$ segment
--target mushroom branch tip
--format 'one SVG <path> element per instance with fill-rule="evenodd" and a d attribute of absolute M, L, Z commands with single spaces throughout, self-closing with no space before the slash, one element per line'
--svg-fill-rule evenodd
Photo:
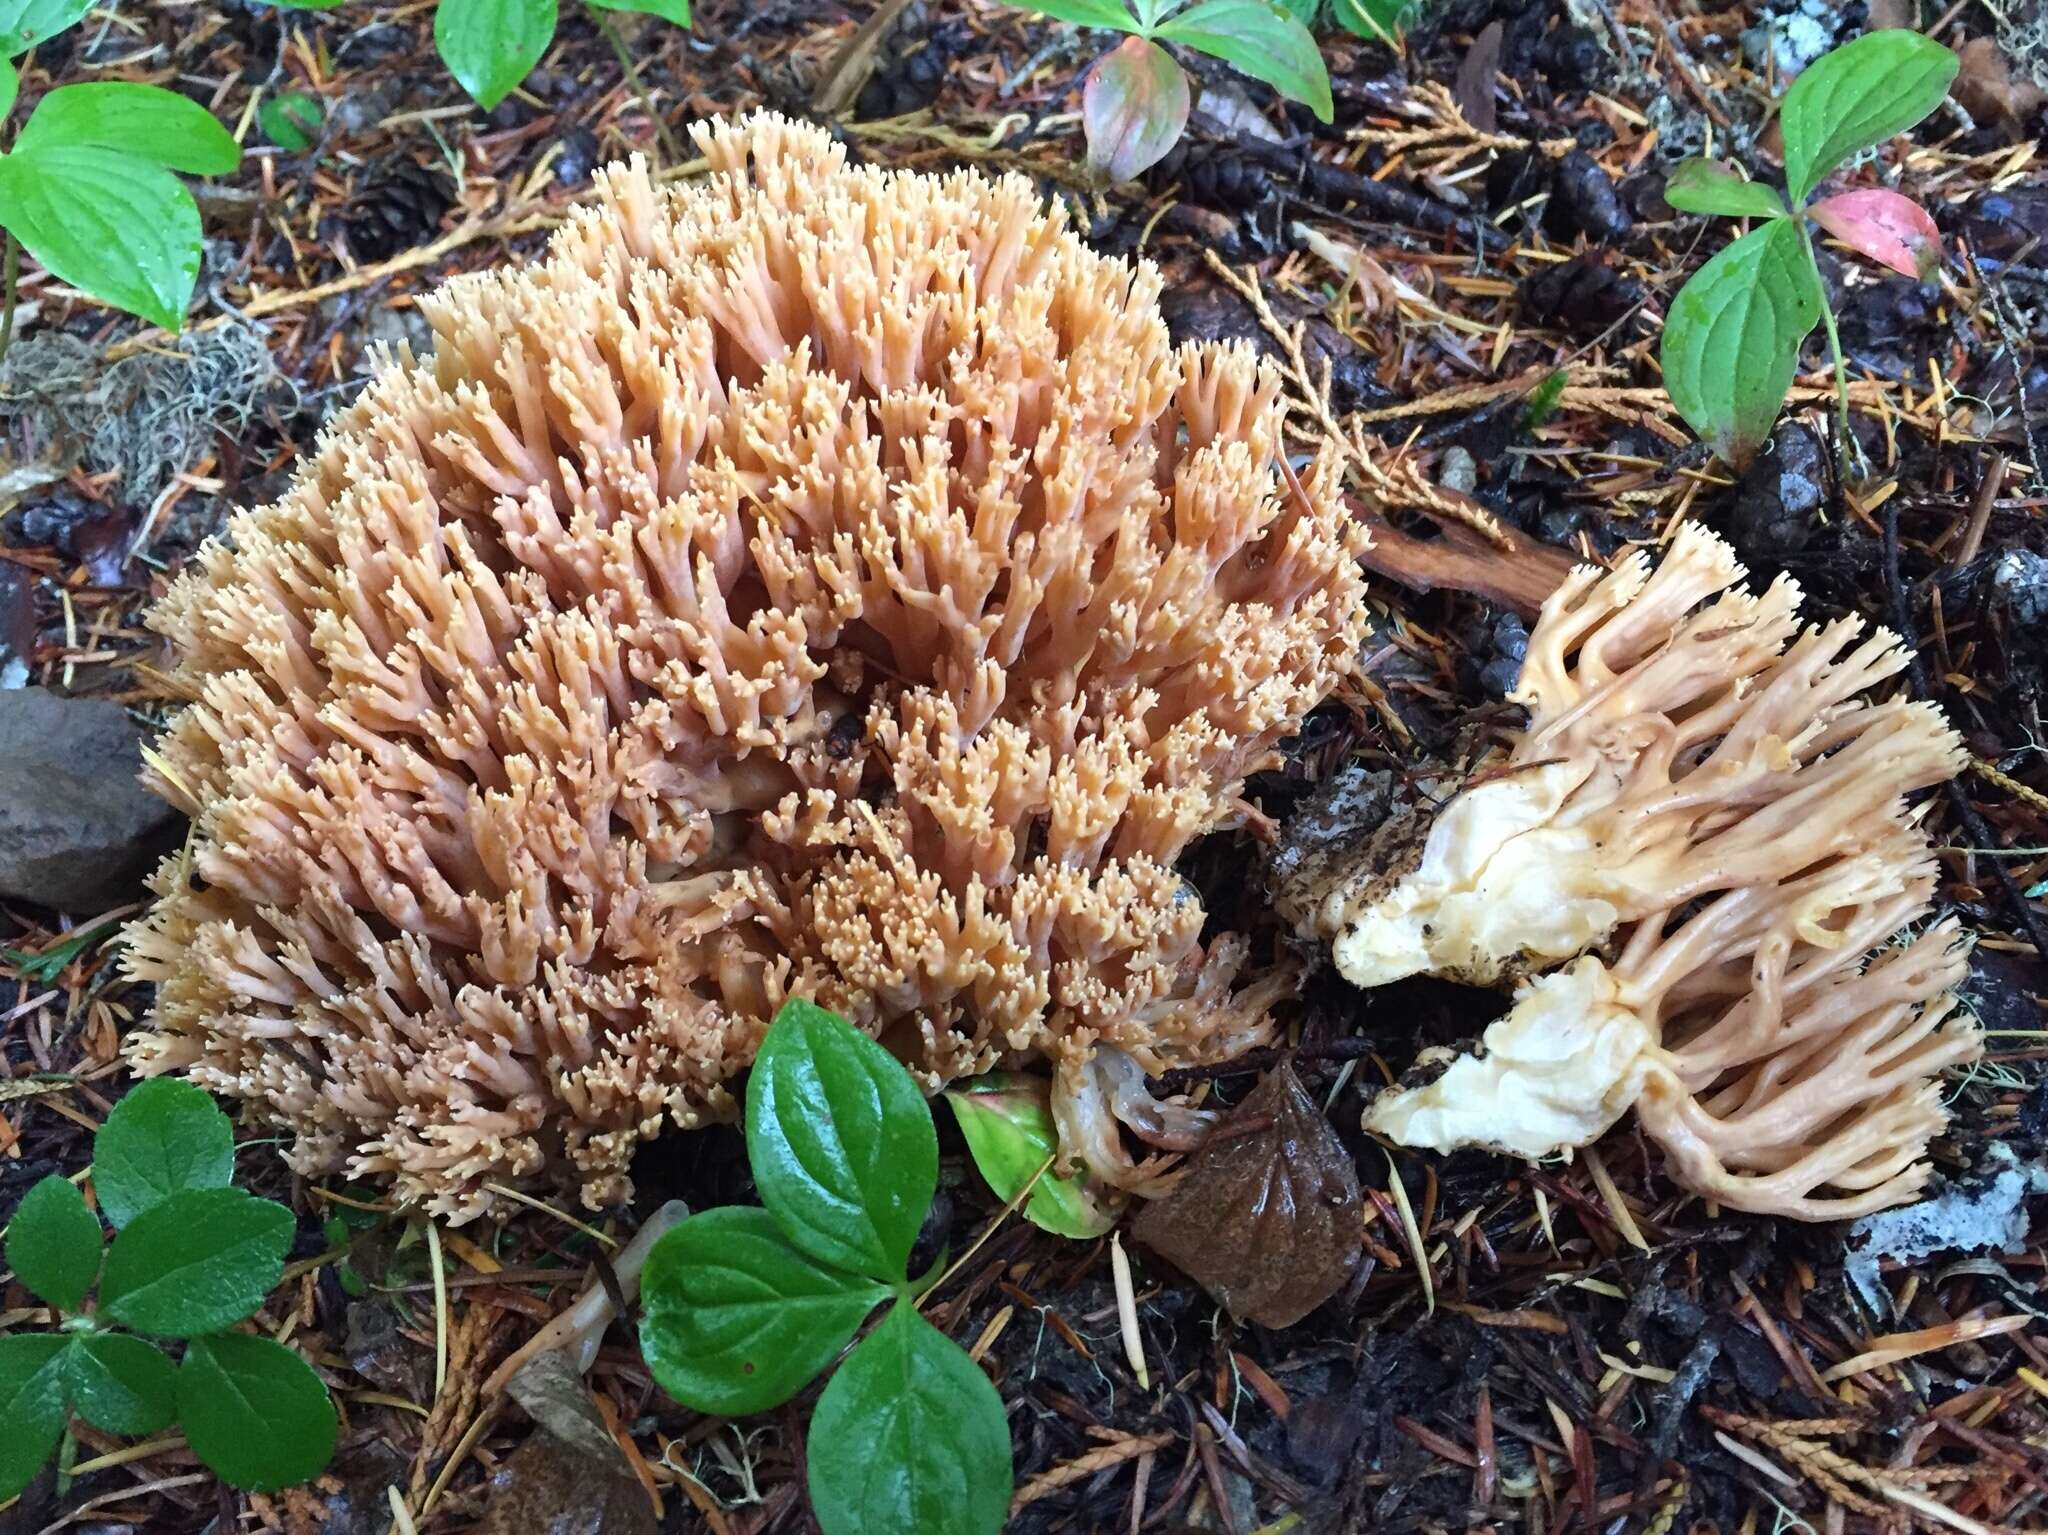
<path fill-rule="evenodd" d="M 399 1198 L 460 1220 L 490 1207 L 489 1184 L 573 1189 L 592 1207 L 624 1197 L 633 1149 L 656 1132 L 734 1115 L 733 1082 L 784 999 L 811 996 L 875 1033 L 932 1086 L 1003 1063 L 1050 1062 L 1070 1148 L 1125 1187 L 1155 1175 L 1125 1151 L 1120 1124 L 1165 1147 L 1186 1141 L 1187 1116 L 1146 1093 L 1144 1077 L 1263 1044 L 1291 975 L 1256 965 L 1244 939 L 1213 934 L 1175 859 L 1231 817 L 1241 783 L 1354 668 L 1367 624 L 1355 529 L 1329 452 L 1292 472 L 1283 461 L 1281 378 L 1246 347 L 1170 343 L 1156 270 L 1092 253 L 1023 178 L 853 168 L 824 131 L 764 113 L 695 129 L 709 173 L 663 189 L 638 161 L 610 167 L 535 265 L 458 277 L 425 301 L 432 355 L 389 357 L 274 503 L 238 514 L 156 605 L 182 697 L 148 781 L 194 817 L 189 852 L 163 866 L 126 961 L 158 994 L 129 1056 L 145 1072 L 181 1071 L 291 1133 L 297 1170 L 388 1178 Z"/>

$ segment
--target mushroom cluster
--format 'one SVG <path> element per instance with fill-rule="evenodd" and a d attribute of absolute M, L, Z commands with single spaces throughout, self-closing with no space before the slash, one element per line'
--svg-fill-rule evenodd
<path fill-rule="evenodd" d="M 1023 179 L 855 169 L 825 133 L 765 114 L 697 132 L 710 174 L 665 190 L 638 163 L 612 169 L 534 267 L 458 278 L 422 304 L 436 337 L 431 357 L 389 359 L 274 504 L 238 515 L 155 607 L 186 703 L 161 740 L 149 781 L 194 818 L 189 848 L 162 868 L 127 962 L 158 994 L 130 1056 L 144 1072 L 182 1071 L 292 1134 L 296 1169 L 389 1177 L 399 1197 L 456 1219 L 487 1209 L 494 1185 L 572 1187 L 592 1206 L 621 1196 L 634 1146 L 661 1128 L 731 1115 L 730 1086 L 784 997 L 811 995 L 873 1031 L 934 1084 L 1013 1060 L 1050 1060 L 1066 1145 L 1116 1183 L 1144 1185 L 1116 1125 L 1171 1143 L 1181 1125 L 1144 1090 L 1148 1073 L 1237 1053 L 1266 1039 L 1284 973 L 1241 979 L 1246 942 L 1213 934 L 1173 863 L 1190 842 L 1235 817 L 1239 784 L 1352 668 L 1366 623 L 1357 547 L 1327 458 L 1295 476 L 1281 457 L 1281 381 L 1245 348 L 1170 344 L 1155 271 L 1091 253 Z"/>
<path fill-rule="evenodd" d="M 1510 751 L 1434 810 L 1414 810 L 1382 826 L 1361 857 L 1322 857 L 1290 899 L 1302 922 L 1331 941 L 1339 970 L 1364 987 L 1423 972 L 1482 984 L 1521 978 L 1513 1005 L 1469 1054 L 1427 1051 L 1413 1080 L 1377 1095 L 1366 1127 L 1404 1144 L 1440 1148 L 1479 1146 L 1535 1159 L 1592 1142 L 1632 1107 L 1678 1182 L 1727 1206 L 1814 1220 L 1855 1215 L 1909 1198 L 1927 1177 L 1924 1148 L 1945 1122 L 1935 1075 L 1980 1051 L 1979 1033 L 1954 1011 L 1966 953 L 1952 921 L 1895 940 L 1928 916 L 1936 882 L 1926 839 L 1904 795 L 1952 776 L 1962 764 L 1959 742 L 1933 706 L 1869 695 L 1907 663 L 1896 637 L 1849 619 L 1799 630 L 1799 589 L 1785 577 L 1753 595 L 1725 543 L 1688 525 L 1654 568 L 1639 550 L 1608 572 L 1581 568 L 1548 600 L 1533 630 L 1516 698 L 1530 718 Z"/>

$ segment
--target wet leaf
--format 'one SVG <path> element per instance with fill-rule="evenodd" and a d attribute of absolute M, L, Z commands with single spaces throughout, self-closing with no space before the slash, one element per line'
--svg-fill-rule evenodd
<path fill-rule="evenodd" d="M 195 1338 L 230 1326 L 253 1313 L 279 1279 L 295 1225 L 290 1210 L 232 1187 L 181 1192 L 152 1208 L 118 1235 L 108 1253 L 99 1294 L 104 1315 L 124 1326 L 160 1336 Z"/>
<path fill-rule="evenodd" d="M 67 1347 L 65 1338 L 53 1332 L 0 1337 L 0 1453 L 0 1503 L 15 1497 L 33 1478 L 60 1438 L 65 1422 L 64 1363 Z"/>
<path fill-rule="evenodd" d="M 1315 40 L 1301 23 L 1262 0 L 1198 0 L 1158 27 L 1154 36 L 1227 61 L 1243 73 L 1269 85 L 1288 98 L 1305 104 L 1324 124 L 1333 121 L 1333 103 L 1327 71 Z"/>
<path fill-rule="evenodd" d="M 0 0 L 0 47 L 10 59 L 74 24 L 91 9 L 92 0 Z"/>
<path fill-rule="evenodd" d="M 848 1355 L 820 1396 L 806 1440 L 808 1484 L 814 1510 L 826 1535 L 997 1535 L 1005 1521 L 1013 1479 L 1011 1438 L 1002 1400 L 985 1372 L 956 1344 L 900 1300 L 877 1328 Z"/>
<path fill-rule="evenodd" d="M 1869 32 L 1829 52 L 1801 74 L 1785 95 L 1780 113 L 1788 191 L 1794 207 L 1803 204 L 1822 178 L 1856 151 L 1882 142 L 1916 125 L 1940 104 L 1959 68 L 1956 54 L 1923 34 L 1903 28 Z"/>
<path fill-rule="evenodd" d="M 65 1360 L 68 1399 L 84 1418 L 108 1432 L 139 1437 L 159 1432 L 171 1423 L 176 1415 L 174 1370 L 168 1358 L 156 1346 L 127 1334 L 101 1333 L 73 1338 Z"/>
<path fill-rule="evenodd" d="M 1050 1082 L 1028 1074 L 996 1072 L 946 1094 L 977 1167 L 999 1199 L 1010 1201 L 1057 1150 L 1057 1131 L 1050 1108 Z M 1055 1166 L 1040 1176 L 1022 1210 L 1027 1219 L 1056 1235 L 1089 1240 L 1107 1232 L 1116 1220 L 1121 1205 L 1104 1203 L 1085 1175 L 1062 1175 Z"/>
<path fill-rule="evenodd" d="M 33 1186 L 20 1202 L 7 1227 L 5 1258 L 17 1277 L 31 1292 L 50 1306 L 77 1311 L 98 1272 L 102 1253 L 102 1237 L 99 1219 L 90 1211 L 78 1189 L 63 1177 L 52 1173 Z"/>
<path fill-rule="evenodd" d="M 1800 346 L 1819 319 L 1823 297 L 1796 220 L 1776 218 L 1729 245 L 1697 272 L 1672 303 L 1660 347 L 1665 386 L 1684 419 L 1730 463 L 1745 465 L 1768 436 L 1796 371 Z"/>
<path fill-rule="evenodd" d="M 937 1140 L 930 1113 L 913 1078 L 885 1049 L 837 1016 L 805 1000 L 791 1000 L 780 1009 L 757 1054 L 747 1087 L 746 1132 L 749 1158 L 763 1204 L 795 1245 L 822 1264 L 889 1283 L 899 1280 L 937 1185 Z"/>
<path fill-rule="evenodd" d="M 736 1417 L 778 1406 L 809 1384 L 843 1349 L 868 1313 L 890 1293 L 880 1282 L 818 1264 L 792 1245 L 766 1210 L 736 1206 L 705 1211 L 685 1221 L 657 1243 L 647 1262 L 641 1340 L 649 1367 L 664 1391 L 700 1412 Z"/>
<path fill-rule="evenodd" d="M 1783 217 L 1786 211 L 1783 201 L 1772 187 L 1744 179 L 1734 167 L 1717 160 L 1695 158 L 1681 161 L 1668 176 L 1664 190 L 1665 200 L 1675 209 L 1687 212 L 1743 217 Z"/>
<path fill-rule="evenodd" d="M 99 299 L 173 331 L 180 327 L 201 266 L 201 224 L 196 205 L 171 172 L 131 155 L 87 146 L 46 144 L 31 150 L 23 148 L 0 159 L 0 222 L 53 276 Z"/>
<path fill-rule="evenodd" d="M 261 1491 L 296 1485 L 320 1473 L 332 1455 L 337 1435 L 336 1411 L 323 1381 L 298 1353 L 268 1338 L 227 1333 L 193 1340 L 177 1373 L 177 1418 L 194 1453 L 231 1486 Z"/>
<path fill-rule="evenodd" d="M 1288 1063 L 1276 1067 L 1188 1160 L 1185 1176 L 1170 1194 L 1147 1205 L 1133 1225 L 1136 1237 L 1199 1282 L 1235 1316 L 1276 1328 L 1292 1325 L 1339 1291 L 1352 1274 L 1362 1248 L 1361 1197 L 1354 1163 Z"/>
<path fill-rule="evenodd" d="M 311 148 L 318 135 L 324 119 L 324 110 L 319 98 L 303 91 L 288 91 L 266 99 L 259 110 L 258 119 L 265 136 L 275 145 L 290 154 L 301 154 Z"/>
<path fill-rule="evenodd" d="M 1932 217 L 1913 200 L 1886 189 L 1866 189 L 1836 195 L 1813 205 L 1808 211 L 1818 226 L 1851 248 L 1904 275 L 1926 281 L 1940 265 L 1940 233 Z"/>
<path fill-rule="evenodd" d="M 233 1139 L 231 1122 L 206 1093 L 190 1083 L 174 1078 L 156 1078 L 136 1086 L 116 1104 L 95 1137 L 92 1178 L 102 1211 L 117 1230 L 159 1202 L 182 1190 L 220 1188 L 232 1183 Z"/>
<path fill-rule="evenodd" d="M 456 79 L 480 106 L 487 110 L 496 107 L 532 71 L 552 40 L 557 22 L 557 0 L 441 0 L 435 9 L 434 33 L 439 53 Z"/>
<path fill-rule="evenodd" d="M 1135 35 L 1100 57 L 1087 74 L 1083 94 L 1083 120 L 1089 168 L 1118 182 L 1132 179 L 1160 160 L 1178 140 L 1185 127 L 1191 102 L 1187 79 L 1177 63 L 1159 46 Z"/>

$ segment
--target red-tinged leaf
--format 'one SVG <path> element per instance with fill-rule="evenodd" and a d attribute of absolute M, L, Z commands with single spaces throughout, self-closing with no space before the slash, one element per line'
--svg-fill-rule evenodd
<path fill-rule="evenodd" d="M 1883 189 L 1867 189 L 1844 193 L 1818 202 L 1808 210 L 1815 222 L 1829 234 L 1864 255 L 1907 276 L 1925 279 L 1941 264 L 1940 234 L 1932 217 L 1916 203 L 1901 194 Z"/>
<path fill-rule="evenodd" d="M 1181 136 L 1190 110 L 1190 92 L 1184 72 L 1160 46 L 1134 35 L 1098 59 L 1087 75 L 1083 95 L 1083 121 L 1090 167 L 1118 182 L 1133 178 L 1160 160 Z"/>

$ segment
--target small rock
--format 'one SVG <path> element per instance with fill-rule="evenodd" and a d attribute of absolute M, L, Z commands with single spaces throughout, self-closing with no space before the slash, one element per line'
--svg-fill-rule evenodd
<path fill-rule="evenodd" d="M 1992 601 L 2002 611 L 2011 626 L 2025 632 L 2037 632 L 2048 623 L 2048 559 L 2029 550 L 2015 548 L 2001 555 L 1991 574 Z"/>
<path fill-rule="evenodd" d="M 1812 429 L 1788 421 L 1777 428 L 1764 454 L 1747 469 L 1738 485 L 1731 532 L 1739 554 L 1762 563 L 1779 562 L 1801 551 L 1812 537 L 1816 512 L 1827 496 L 1826 447 Z"/>
<path fill-rule="evenodd" d="M 67 697 L 34 687 L 0 691 L 0 897 L 75 912 L 96 912 L 142 897 L 141 879 L 174 841 L 180 819 L 175 809 L 146 792 L 138 780 L 142 733 L 119 705 L 102 700 Z"/>

